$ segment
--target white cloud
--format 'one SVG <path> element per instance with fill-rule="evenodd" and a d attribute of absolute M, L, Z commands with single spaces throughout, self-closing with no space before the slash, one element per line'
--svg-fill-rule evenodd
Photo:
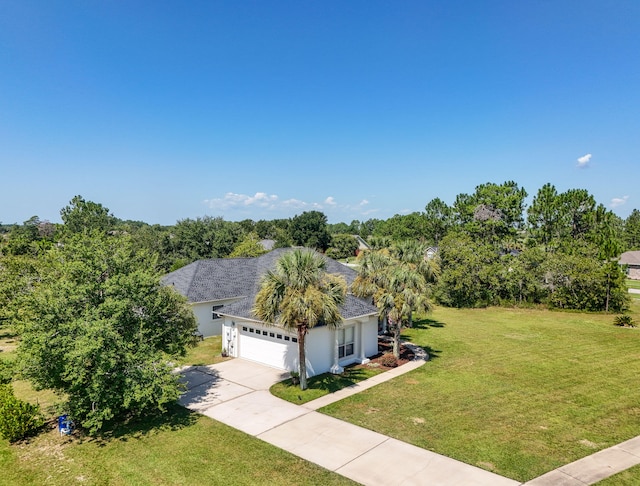
<path fill-rule="evenodd" d="M 327 206 L 336 206 L 337 204 L 334 198 L 335 197 L 330 196 L 326 198 L 324 202 Z"/>
<path fill-rule="evenodd" d="M 613 208 L 618 207 L 625 204 L 630 196 L 626 195 L 621 198 L 614 198 L 611 200 L 610 207 Z"/>
<path fill-rule="evenodd" d="M 252 211 L 257 215 L 264 211 L 289 213 L 293 211 L 297 212 L 311 210 L 326 211 L 333 214 L 342 213 L 352 213 L 365 215 L 378 210 L 366 208 L 370 201 L 364 199 L 355 204 L 339 204 L 333 196 L 327 196 L 322 202 L 306 201 L 294 198 L 282 199 L 279 196 L 262 192 L 257 192 L 253 196 L 228 192 L 223 197 L 208 199 L 203 201 L 208 208 L 219 211 L 238 212 L 251 217 Z"/>
<path fill-rule="evenodd" d="M 578 165 L 579 168 L 583 168 L 588 167 L 588 165 L 593 155 L 589 153 L 582 156 L 577 159 Z"/>
<path fill-rule="evenodd" d="M 222 209 L 222 210 L 239 208 L 240 207 L 251 207 L 270 208 L 275 207 L 278 201 L 278 195 L 269 195 L 260 191 L 253 196 L 228 192 L 221 198 L 208 199 L 203 202 L 211 209 Z"/>

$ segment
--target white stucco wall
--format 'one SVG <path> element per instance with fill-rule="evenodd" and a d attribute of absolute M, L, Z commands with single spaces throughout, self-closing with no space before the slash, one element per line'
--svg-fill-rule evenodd
<path fill-rule="evenodd" d="M 330 370 L 333 363 L 333 351 L 335 339 L 334 331 L 329 329 L 325 326 L 320 326 L 310 330 L 306 338 L 306 351 L 308 376 L 313 376 L 327 372 Z"/>
<path fill-rule="evenodd" d="M 369 357 L 378 354 L 378 320 L 377 316 L 371 316 L 362 324 L 363 336 L 364 356 Z"/>
<path fill-rule="evenodd" d="M 297 371 L 297 344 L 290 343 L 289 348 L 286 353 L 270 336 L 260 336 L 264 341 L 264 353 L 275 353 L 261 358 L 256 341 L 249 343 L 241 337 L 243 327 L 251 328 L 255 330 L 287 334 L 292 337 L 296 337 L 296 333 L 287 333 L 276 327 L 265 326 L 255 322 L 225 317 L 222 329 L 222 346 L 234 357 L 248 357 L 243 353 L 242 346 L 246 346 L 245 352 L 251 351 L 251 359 L 272 366 L 290 371 Z M 307 369 L 308 376 L 313 376 L 330 371 L 334 363 L 334 352 L 336 344 L 336 338 L 335 331 L 324 326 L 320 326 L 310 330 L 306 338 L 306 347 Z M 378 350 L 377 335 L 377 317 L 373 317 L 361 319 L 362 325 L 352 321 L 344 322 L 345 326 L 355 326 L 356 332 L 355 350 L 354 354 L 339 360 L 339 365 L 343 367 L 353 363 L 359 362 L 362 356 L 367 357 L 377 354 Z M 258 339 L 255 333 L 245 333 L 249 338 Z M 360 352 L 360 345 L 364 348 L 364 353 Z"/>
<path fill-rule="evenodd" d="M 198 322 L 198 330 L 205 337 L 220 335 L 222 334 L 222 329 L 223 319 L 213 319 L 212 316 L 213 305 L 226 305 L 239 299 L 227 299 L 217 301 L 194 303 L 190 305 Z"/>

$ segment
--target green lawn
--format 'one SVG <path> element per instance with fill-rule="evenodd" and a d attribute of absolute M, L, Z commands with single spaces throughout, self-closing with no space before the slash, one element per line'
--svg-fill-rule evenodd
<path fill-rule="evenodd" d="M 193 365 L 202 366 L 216 363 L 230 359 L 222 357 L 221 353 L 222 349 L 222 336 L 211 336 L 199 341 L 195 347 L 189 349 L 185 358 L 181 359 L 179 364 L 184 365 Z"/>
<path fill-rule="evenodd" d="M 640 280 L 635 280 L 627 279 L 626 282 L 627 287 L 629 288 L 640 289 Z"/>
<path fill-rule="evenodd" d="M 419 369 L 322 409 L 325 413 L 521 481 L 529 480 L 557 467 L 640 434 L 640 376 L 637 370 L 640 357 L 640 329 L 617 328 L 613 324 L 613 315 L 509 309 L 488 309 L 462 310 L 438 308 L 428 318 L 418 322 L 417 327 L 406 332 L 404 337 L 428 349 L 432 360 Z M 634 319 L 639 320 L 640 303 L 633 303 Z"/>
<path fill-rule="evenodd" d="M 60 437 L 55 430 L 40 435 L 27 444 L 8 445 L 6 441 L 0 440 L 0 484 L 16 486 L 41 484 L 66 486 L 72 484 L 95 485 L 260 485 L 286 484 L 305 485 L 333 485 L 354 484 L 349 480 L 241 432 L 205 417 L 190 413 L 177 405 L 171 412 L 171 422 L 156 421 L 116 432 L 113 436 L 102 440 L 85 439 L 81 440 Z"/>
<path fill-rule="evenodd" d="M 300 405 L 328 394 L 353 385 L 360 381 L 370 378 L 382 372 L 382 370 L 364 365 L 346 367 L 343 374 L 338 375 L 329 373 L 325 373 L 308 379 L 308 389 L 301 391 L 299 385 L 293 385 L 290 379 L 275 384 L 270 388 L 270 392 L 274 395 L 295 404 Z"/>

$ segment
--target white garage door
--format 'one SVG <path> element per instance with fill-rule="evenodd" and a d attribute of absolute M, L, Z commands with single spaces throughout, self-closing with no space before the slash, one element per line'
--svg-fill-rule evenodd
<path fill-rule="evenodd" d="M 280 369 L 297 369 L 297 355 L 298 351 L 297 344 L 297 339 L 291 335 L 283 333 L 280 329 L 264 327 L 266 328 L 251 325 L 244 325 L 240 327 L 239 357 L 265 364 Z"/>

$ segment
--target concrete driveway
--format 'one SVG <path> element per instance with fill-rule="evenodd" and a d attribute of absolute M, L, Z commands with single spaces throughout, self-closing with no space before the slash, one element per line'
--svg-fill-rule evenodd
<path fill-rule="evenodd" d="M 310 408 L 295 405 L 272 396 L 268 390 L 271 385 L 288 377 L 288 373 L 241 359 L 234 359 L 219 364 L 181 369 L 188 389 L 179 401 L 182 405 L 249 434 L 365 485 L 408 485 L 413 484 L 483 486 L 516 486 L 518 482 L 334 418 L 317 412 Z"/>

